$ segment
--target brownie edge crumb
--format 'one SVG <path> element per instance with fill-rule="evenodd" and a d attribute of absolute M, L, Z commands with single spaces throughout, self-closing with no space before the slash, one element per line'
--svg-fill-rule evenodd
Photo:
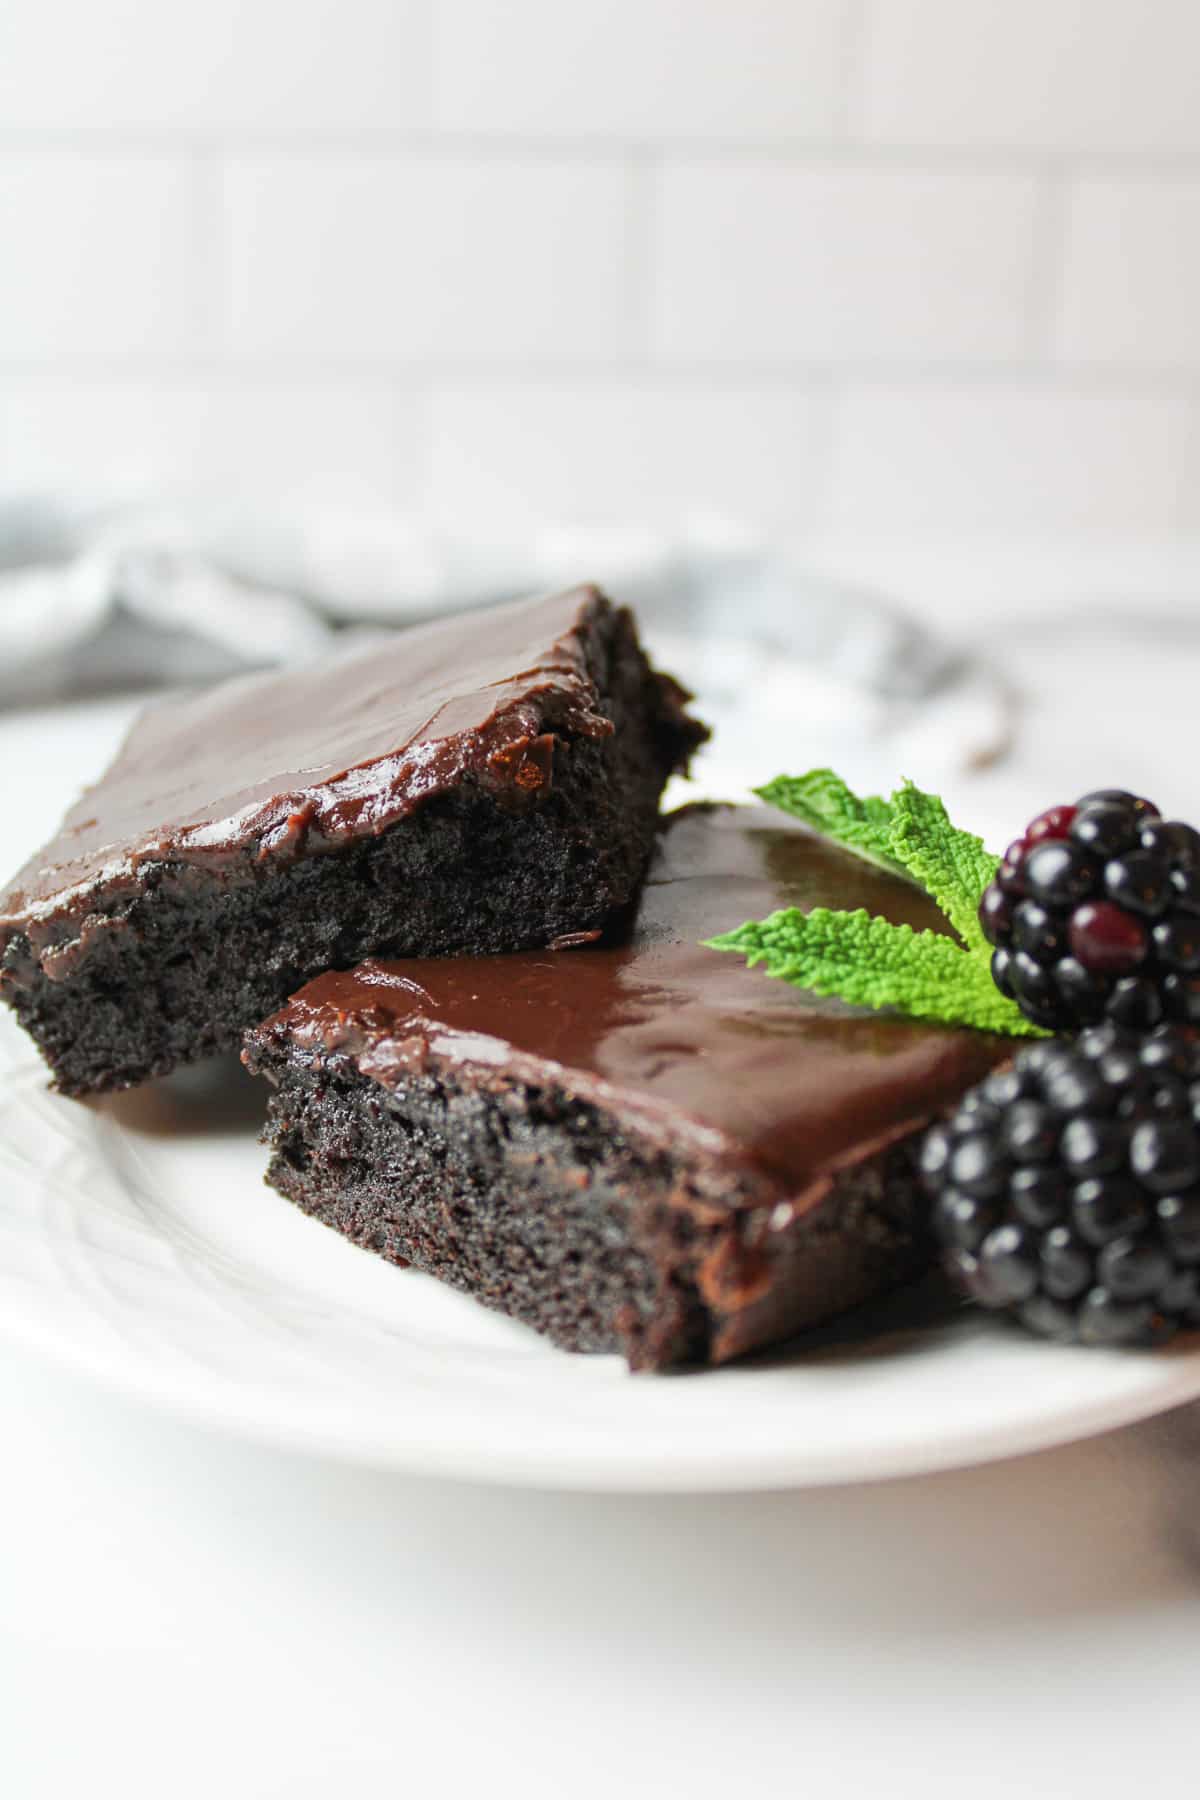
<path fill-rule="evenodd" d="M 855 1009 L 799 991 L 703 946 L 716 928 L 788 905 L 857 905 L 918 929 L 936 929 L 937 909 L 918 890 L 765 808 L 697 805 L 666 817 L 637 912 L 603 942 L 556 954 L 370 963 L 315 979 L 246 1038 L 244 1062 L 271 1082 L 269 1181 L 298 1205 L 364 1247 L 432 1274 L 573 1350 L 618 1351 L 637 1369 L 725 1361 L 823 1322 L 920 1272 L 929 1253 L 910 1149 L 922 1128 L 1009 1052 L 1008 1040 Z"/>
<path fill-rule="evenodd" d="M 243 1032 L 321 970 L 351 967 L 365 956 L 481 954 L 536 946 L 602 926 L 635 896 L 651 848 L 661 788 L 707 733 L 685 710 L 685 690 L 650 668 L 631 617 L 591 588 L 400 633 L 382 649 L 337 663 L 326 706 L 322 671 L 243 680 L 142 717 L 116 761 L 0 903 L 0 992 L 39 1046 L 61 1091 L 71 1095 L 127 1087 L 240 1044 Z M 106 846 L 109 811 L 140 820 L 194 739 L 226 785 L 216 796 L 198 789 L 188 823 L 152 827 Z M 302 774 L 274 776 L 275 768 L 303 765 L 304 709 L 312 711 L 324 766 L 346 773 L 297 800 Z M 381 752 L 361 766 L 352 759 L 363 742 L 386 745 L 391 691 L 407 703 L 415 754 Z M 278 715 L 289 763 L 260 725 L 264 707 Z M 430 664 L 412 695 L 408 664 Z M 258 811 L 236 804 L 255 781 Z M 226 773 L 222 735 L 232 740 Z"/>
<path fill-rule="evenodd" d="M 266 1180 L 309 1215 L 398 1266 L 415 1268 L 536 1330 L 565 1351 L 621 1354 L 637 1372 L 723 1362 L 818 1324 L 925 1271 L 931 1256 L 909 1141 L 894 1144 L 840 1174 L 819 1208 L 777 1231 L 769 1223 L 780 1190 L 736 1177 L 737 1207 L 730 1207 L 730 1172 L 685 1147 L 658 1144 L 567 1091 L 474 1072 L 465 1082 L 444 1064 L 392 1091 L 362 1078 L 345 1056 L 298 1058 L 266 1033 L 253 1033 L 244 1060 L 273 1083 L 266 1136 L 274 1148 Z"/>

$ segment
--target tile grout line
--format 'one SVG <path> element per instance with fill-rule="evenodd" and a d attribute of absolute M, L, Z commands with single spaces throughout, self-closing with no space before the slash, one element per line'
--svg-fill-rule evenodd
<path fill-rule="evenodd" d="M 425 97 L 429 129 L 434 132 L 439 132 L 438 118 L 440 107 L 441 77 L 445 51 L 442 39 L 442 20 L 439 0 L 423 0 L 420 26 L 422 55 L 424 61 Z"/>
<path fill-rule="evenodd" d="M 861 142 L 859 129 L 865 77 L 867 43 L 872 11 L 872 0 L 842 0 L 842 16 L 840 25 L 836 90 L 833 122 L 835 139 L 847 145 Z"/>
<path fill-rule="evenodd" d="M 1189 395 L 1189 402 L 1183 434 L 1183 441 L 1174 503 L 1171 512 L 1171 528 L 1179 536 L 1194 535 L 1197 529 L 1197 509 L 1195 497 L 1200 487 L 1200 395 L 1194 392 Z"/>
<path fill-rule="evenodd" d="M 827 533 L 834 527 L 837 469 L 841 440 L 847 382 L 835 378 L 821 391 L 819 427 L 814 434 L 818 441 L 819 455 L 817 465 L 820 471 L 818 490 L 808 511 L 808 523 L 804 530 L 817 534 Z"/>
<path fill-rule="evenodd" d="M 1049 168 L 1042 176 L 1036 192 L 1032 228 L 1031 263 L 1025 322 L 1026 353 L 1033 363 L 1052 369 L 1059 367 L 1055 353 L 1055 322 L 1065 269 L 1068 184 L 1059 170 Z"/>
<path fill-rule="evenodd" d="M 660 158 L 830 164 L 919 171 L 933 169 L 1041 174 L 1051 167 L 1063 176 L 1125 174 L 1131 178 L 1200 180 L 1200 148 L 1179 151 L 1040 147 L 1016 144 L 955 144 L 910 140 L 876 141 L 854 134 L 849 117 L 830 134 L 751 136 L 681 133 L 660 137 L 637 133 L 530 133 L 448 130 L 435 127 L 324 127 L 314 130 L 279 127 L 17 127 L 0 125 L 0 156 L 72 153 L 96 159 L 134 155 L 226 158 L 262 154 L 314 158 L 326 155 L 400 156 L 408 154 L 437 159 L 508 156 L 521 161 L 598 160 L 620 166 L 634 153 Z M 857 74 L 850 76 L 838 104 L 839 115 L 852 111 Z"/>
<path fill-rule="evenodd" d="M 416 478 L 416 492 L 411 498 L 411 509 L 427 519 L 435 517 L 437 496 L 437 398 L 438 380 L 433 371 L 422 366 L 416 369 L 391 367 L 385 377 L 389 403 L 399 411 L 406 409 L 419 415 L 416 434 L 420 449 Z M 421 25 L 425 66 L 426 102 L 431 133 L 440 138 L 441 133 L 437 123 L 440 101 L 440 79 L 444 54 L 440 7 L 436 0 L 424 0 Z"/>
<path fill-rule="evenodd" d="M 626 356 L 630 373 L 650 368 L 653 362 L 654 326 L 655 229 L 659 211 L 657 192 L 657 158 L 643 151 L 630 154 L 626 164 L 626 316 L 625 320 Z"/>
<path fill-rule="evenodd" d="M 401 407 L 407 402 L 413 410 L 419 409 L 418 439 L 422 449 L 419 463 L 418 492 L 413 498 L 414 509 L 427 516 L 432 516 L 436 498 L 436 445 L 435 422 L 436 383 L 426 377 L 414 383 L 389 380 L 387 387 L 389 399 L 394 406 Z"/>
<path fill-rule="evenodd" d="M 192 326 L 203 353 L 217 361 L 223 361 L 226 344 L 225 311 L 228 259 L 224 212 L 224 160 L 193 156 L 191 163 L 194 221 L 192 234 L 196 281 Z"/>
<path fill-rule="evenodd" d="M 565 355 L 536 360 L 492 354 L 475 356 L 282 352 L 275 356 L 220 348 L 189 353 L 103 353 L 60 351 L 54 354 L 0 353 L 0 378 L 23 385 L 113 381 L 154 382 L 171 377 L 279 385 L 305 380 L 366 387 L 385 379 L 401 391 L 418 392 L 427 381 L 497 386 L 520 381 L 534 386 L 567 383 L 584 386 L 623 380 L 679 389 L 700 383 L 720 388 L 771 386 L 781 382 L 819 389 L 851 381 L 882 387 L 975 387 L 1036 389 L 1047 393 L 1200 394 L 1200 366 L 1073 363 L 1024 356 L 1002 361 L 845 357 L 817 360 L 783 357 L 655 359 L 621 354 L 591 359 Z"/>

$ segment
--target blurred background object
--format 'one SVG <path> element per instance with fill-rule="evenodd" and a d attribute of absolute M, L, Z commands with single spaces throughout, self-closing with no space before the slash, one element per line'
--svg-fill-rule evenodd
<path fill-rule="evenodd" d="M 884 597 L 806 569 L 786 552 L 723 533 L 670 538 L 645 532 L 552 530 L 519 541 L 472 529 L 439 532 L 398 512 L 366 533 L 319 512 L 290 516 L 199 507 L 116 507 L 0 499 L 0 706 L 27 706 L 173 683 L 192 683 L 333 651 L 366 628 L 405 624 L 534 590 L 575 585 L 584 573 L 638 608 L 664 661 L 703 695 L 709 717 L 729 741 L 709 790 L 739 794 L 787 749 L 809 764 L 838 753 L 844 770 L 869 782 L 896 753 L 906 727 L 918 724 L 941 770 L 988 762 L 1008 747 L 1009 719 L 1003 683 L 973 659 Z"/>

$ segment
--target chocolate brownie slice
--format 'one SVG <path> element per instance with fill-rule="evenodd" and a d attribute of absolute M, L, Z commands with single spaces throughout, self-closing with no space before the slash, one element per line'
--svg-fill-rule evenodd
<path fill-rule="evenodd" d="M 588 587 L 411 629 L 300 672 L 238 679 L 196 697 L 159 703 L 141 717 L 109 770 L 69 813 L 55 839 L 25 866 L 0 904 L 0 990 L 46 1056 L 61 1089 L 71 1094 L 130 1085 L 240 1042 L 242 1033 L 318 971 L 352 966 L 371 953 L 404 956 L 511 950 L 597 929 L 634 895 L 651 848 L 661 787 L 706 733 L 683 712 L 684 692 L 647 664 L 631 616 Z"/>
<path fill-rule="evenodd" d="M 1011 1048 L 977 1032 L 923 1025 L 818 999 L 702 946 L 701 939 L 784 905 L 863 907 L 899 922 L 945 930 L 944 919 L 916 889 L 760 808 L 692 807 L 666 820 L 630 935 L 603 947 L 472 960 L 377 962 L 317 979 L 248 1036 L 243 1061 L 271 1081 L 269 1182 L 300 1206 L 362 1245 L 439 1277 L 576 1351 L 620 1351 L 636 1369 L 728 1359 L 822 1321 L 919 1271 L 929 1252 L 913 1171 L 913 1136 Z"/>

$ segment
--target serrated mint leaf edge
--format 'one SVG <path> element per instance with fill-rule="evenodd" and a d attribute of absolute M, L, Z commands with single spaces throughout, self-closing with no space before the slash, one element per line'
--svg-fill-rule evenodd
<path fill-rule="evenodd" d="M 817 994 L 874 1010 L 888 1009 L 925 1022 L 966 1027 L 1006 1036 L 1044 1036 L 994 984 L 988 967 L 943 934 L 892 923 L 861 908 L 849 913 L 819 908 L 807 914 L 795 909 L 781 909 L 761 921 L 750 921 L 704 942 L 712 950 L 743 954 L 749 967 L 764 965 L 766 974 Z M 839 926 L 845 930 L 849 954 L 840 961 L 829 953 L 830 938 L 839 936 Z M 864 948 L 893 955 L 893 967 L 861 954 Z M 925 977 L 916 990 L 903 979 L 906 969 L 914 978 Z M 943 991 L 926 1000 L 930 976 Z M 817 941 L 806 950 L 802 940 L 806 935 Z"/>
<path fill-rule="evenodd" d="M 873 865 L 910 883 L 915 879 L 890 849 L 889 834 L 892 816 L 891 803 L 879 796 L 859 796 L 830 768 L 816 768 L 800 776 L 779 775 L 753 791 L 756 796 Z M 836 795 L 846 809 L 841 815 L 822 808 L 820 802 Z"/>
<path fill-rule="evenodd" d="M 892 797 L 892 824 L 890 838 L 895 856 L 903 862 L 911 877 L 935 902 L 970 949 L 990 957 L 990 950 L 979 922 L 978 911 L 984 891 L 993 877 L 1001 859 L 988 851 L 980 838 L 954 825 L 941 798 L 905 779 Z M 940 829 L 928 829 L 930 814 Z"/>
<path fill-rule="evenodd" d="M 810 955 L 751 944 L 745 937 L 770 921 L 753 921 L 706 941 L 709 948 L 745 953 L 749 967 L 768 963 L 767 974 L 819 994 L 877 1008 L 886 1006 L 908 1015 L 1016 1036 L 1045 1037 L 993 983 L 990 968 L 991 949 L 978 922 L 978 906 L 999 862 L 978 837 L 954 825 L 941 798 L 905 778 L 890 799 L 857 795 L 835 771 L 825 766 L 798 776 L 778 775 L 754 794 L 867 862 L 910 883 L 932 899 L 962 941 L 931 932 L 918 933 L 862 911 L 862 918 L 901 934 L 915 976 L 923 953 L 914 947 L 922 938 L 947 947 L 963 963 L 944 969 L 959 993 L 958 1004 L 914 1008 L 897 983 L 892 998 L 864 998 L 863 957 L 851 957 L 843 970 L 819 967 Z M 866 969 L 866 983 L 879 989 L 883 975 Z M 855 914 L 813 909 L 828 918 L 854 918 Z M 856 929 L 859 950 L 863 944 L 861 922 Z M 935 952 L 944 964 L 945 951 Z"/>

